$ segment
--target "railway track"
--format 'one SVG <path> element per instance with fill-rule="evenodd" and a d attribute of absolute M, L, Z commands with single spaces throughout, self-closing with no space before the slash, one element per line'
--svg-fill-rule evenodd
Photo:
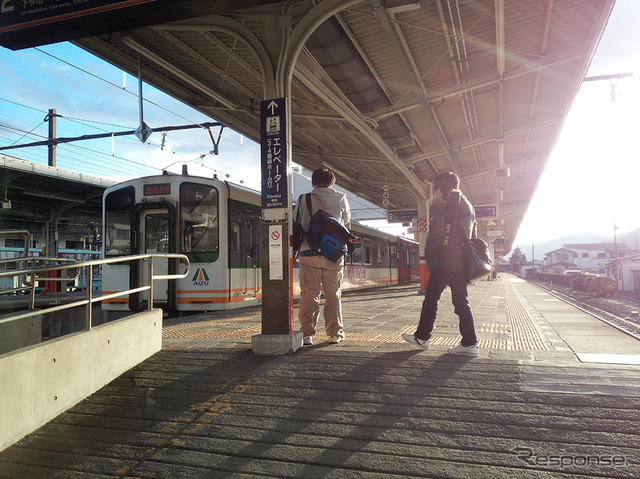
<path fill-rule="evenodd" d="M 584 311 L 598 319 L 640 340 L 640 301 L 631 299 L 618 297 L 610 298 L 594 297 L 587 293 L 567 287 L 554 285 L 539 281 L 526 280 L 556 297 Z"/>

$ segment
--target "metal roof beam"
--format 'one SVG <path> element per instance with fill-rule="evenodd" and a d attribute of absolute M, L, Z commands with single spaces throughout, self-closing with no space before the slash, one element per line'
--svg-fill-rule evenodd
<path fill-rule="evenodd" d="M 236 104 L 234 100 L 222 92 L 214 90 L 214 87 L 207 84 L 191 75 L 183 69 L 166 60 L 160 52 L 156 52 L 150 47 L 145 46 L 140 42 L 129 36 L 123 36 L 121 39 L 123 43 L 149 60 L 155 63 L 183 80 L 206 95 L 216 100 L 226 107 L 232 109 L 237 109 L 248 110 L 248 108 L 243 108 Z"/>
<path fill-rule="evenodd" d="M 469 92 L 498 85 L 500 81 L 498 75 L 487 78 L 481 79 L 471 81 L 444 89 L 425 95 L 425 100 L 429 103 L 438 103 L 450 98 L 457 97 Z M 575 55 L 564 59 L 547 63 L 538 63 L 533 67 L 523 67 L 510 73 L 505 73 L 502 80 L 505 82 L 524 76 L 540 72 L 546 69 L 551 68 L 582 59 L 584 55 Z M 372 112 L 368 115 L 375 120 L 379 121 L 388 117 L 421 107 L 422 103 L 410 102 L 404 102 Z"/>
<path fill-rule="evenodd" d="M 426 185 L 404 163 L 379 135 L 372 129 L 371 124 L 344 95 L 326 74 L 322 68 L 318 66 L 308 54 L 301 54 L 298 59 L 294 73 L 299 81 L 321 98 L 325 102 L 337 111 L 341 112 L 345 120 L 357 128 L 382 154 L 396 168 L 406 177 L 413 186 L 417 195 L 422 197 L 426 197 Z"/>
<path fill-rule="evenodd" d="M 393 104 L 393 96 L 379 74 L 373 63 L 361 45 L 341 14 L 337 14 L 336 19 L 360 56 L 367 66 L 371 74 L 374 78 L 389 102 Z M 404 4 L 391 7 L 387 0 L 387 11 L 398 13 L 415 10 L 418 10 L 422 8 L 419 2 L 408 4 Z M 400 119 L 410 132 L 412 128 L 410 124 L 406 119 L 404 115 L 400 114 Z M 423 150 L 425 149 L 418 139 L 414 137 L 417 142 L 419 147 Z M 432 170 L 437 171 L 434 165 L 431 164 Z"/>
<path fill-rule="evenodd" d="M 375 14 L 382 26 L 393 48 L 397 55 L 403 69 L 407 76 L 412 89 L 420 104 L 424 110 L 427 117 L 434 125 L 434 131 L 438 141 L 453 170 L 459 175 L 460 170 L 454 157 L 450 149 L 448 142 L 435 112 L 431 104 L 426 100 L 425 95 L 426 89 L 418 75 L 415 72 L 415 66 L 412 60 L 407 53 L 391 19 L 388 13 L 384 7 L 381 0 L 371 0 Z"/>
<path fill-rule="evenodd" d="M 327 120 L 344 121 L 343 117 L 337 113 L 333 111 L 325 111 L 314 109 L 306 109 L 292 108 L 292 117 Z"/>
<path fill-rule="evenodd" d="M 543 128 L 556 126 L 562 120 L 558 119 L 549 119 L 545 120 L 535 121 L 528 122 L 515 128 L 508 130 L 504 132 L 504 138 L 509 138 L 509 137 L 526 133 Z M 467 142 L 451 146 L 452 149 L 457 151 L 472 148 L 483 145 L 497 142 L 499 140 L 494 136 L 487 136 Z M 417 155 L 404 160 L 408 164 L 414 164 L 432 157 L 439 156 L 443 154 L 442 150 L 435 150 L 421 155 Z"/>
<path fill-rule="evenodd" d="M 333 158 L 354 161 L 358 161 L 380 163 L 388 163 L 388 160 L 382 157 L 375 157 L 359 155 L 343 153 L 329 152 L 323 152 L 323 156 Z M 316 156 L 318 153 L 310 150 L 294 149 L 294 154 L 308 156 Z"/>

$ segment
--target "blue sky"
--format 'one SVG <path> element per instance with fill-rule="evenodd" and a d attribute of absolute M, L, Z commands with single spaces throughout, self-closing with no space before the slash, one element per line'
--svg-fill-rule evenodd
<path fill-rule="evenodd" d="M 0 146 L 36 141 L 47 138 L 48 124 L 43 121 L 49 109 L 54 108 L 61 117 L 57 121 L 57 136 L 61 137 L 136 129 L 139 125 L 138 92 L 138 80 L 68 43 L 61 43 L 14 52 L 0 47 L 0 68 L 3 73 L 0 83 Z M 255 188 L 259 187 L 258 146 L 230 130 L 224 129 L 219 156 L 210 155 L 213 145 L 207 132 L 200 129 L 171 132 L 167 134 L 165 145 L 161 150 L 163 138 L 161 132 L 154 132 L 145 145 L 132 136 L 94 140 L 59 146 L 57 164 L 61 168 L 106 176 L 136 176 L 156 173 L 173 163 L 189 162 L 190 169 L 210 176 L 215 170 L 220 174 L 230 174 L 236 182 L 242 180 Z M 142 89 L 145 98 L 144 121 L 152 128 L 173 125 L 183 125 L 213 120 L 146 85 Z M 47 164 L 46 146 L 6 151 L 6 153 L 31 161 Z M 176 164 L 171 170 L 179 171 L 181 164 Z M 209 168 L 197 168 L 202 163 Z M 217 139 L 218 127 L 213 129 Z"/>
<path fill-rule="evenodd" d="M 615 103 L 610 101 L 611 86 L 607 81 L 584 83 L 576 99 L 514 243 L 531 244 L 566 235 L 587 232 L 612 235 L 614 220 L 622 232 L 640 227 L 640 215 L 637 211 L 637 190 L 640 185 L 640 163 L 636 139 L 640 130 L 640 30 L 640 0 L 618 0 L 588 75 L 597 75 L 634 72 L 637 76 L 617 82 Z M 46 139 L 48 125 L 43 120 L 49 108 L 55 108 L 58 114 L 57 133 L 58 137 L 136 129 L 139 123 L 137 79 L 67 43 L 16 51 L 0 48 L 0 146 Z M 170 132 L 161 150 L 162 134 L 156 131 L 144 145 L 133 137 L 89 141 L 59 146 L 57 164 L 60 168 L 105 176 L 125 177 L 155 174 L 173 163 L 172 171 L 179 171 L 183 162 L 188 162 L 190 173 L 206 175 L 217 174 L 256 189 L 260 186 L 258 145 L 225 128 L 218 157 L 210 154 L 213 146 L 207 132 L 200 129 Z M 168 125 L 180 125 L 213 120 L 145 85 L 144 120 L 152 128 Z M 30 161 L 47 164 L 46 146 L 3 152 Z"/>

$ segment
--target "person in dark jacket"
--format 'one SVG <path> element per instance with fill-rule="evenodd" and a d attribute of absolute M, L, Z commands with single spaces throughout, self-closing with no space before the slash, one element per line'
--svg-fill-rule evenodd
<path fill-rule="evenodd" d="M 459 316 L 462 341 L 458 346 L 449 349 L 447 353 L 474 357 L 478 356 L 478 348 L 473 316 L 468 300 L 467 285 L 464 262 L 463 233 L 468 240 L 475 231 L 476 225 L 474 209 L 467 199 L 459 190 L 459 179 L 454 173 L 448 172 L 437 175 L 434 185 L 434 199 L 430 208 L 429 228 L 425 248 L 425 253 L 428 271 L 430 272 L 418 327 L 414 334 L 404 332 L 403 339 L 413 345 L 428 350 L 437 312 L 438 302 L 446 286 L 450 286 L 455 313 Z M 450 232 L 448 246 L 443 246 L 445 235 L 447 208 L 449 201 L 458 202 L 459 197 L 460 201 L 456 220 L 460 223 L 461 229 L 454 222 Z"/>

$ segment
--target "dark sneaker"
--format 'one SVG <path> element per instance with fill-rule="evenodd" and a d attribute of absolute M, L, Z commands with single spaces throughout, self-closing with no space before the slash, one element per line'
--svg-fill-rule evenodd
<path fill-rule="evenodd" d="M 410 333 L 403 333 L 402 336 L 404 340 L 408 343 L 426 350 L 427 349 L 429 349 L 430 345 L 430 341 L 428 340 L 421 340 L 415 337 L 415 335 Z"/>
<path fill-rule="evenodd" d="M 306 335 L 304 336 L 303 337 L 303 345 L 311 345 L 313 344 L 313 340 L 311 335 Z"/>
<path fill-rule="evenodd" d="M 448 349 L 447 353 L 457 355 L 474 357 L 478 357 L 479 353 L 479 349 L 477 344 L 472 346 L 463 346 L 460 344 L 453 348 Z"/>

